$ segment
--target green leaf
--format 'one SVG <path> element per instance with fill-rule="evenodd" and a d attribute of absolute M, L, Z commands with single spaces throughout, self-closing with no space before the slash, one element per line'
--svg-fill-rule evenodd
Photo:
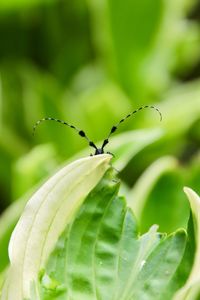
<path fill-rule="evenodd" d="M 166 292 L 169 283 L 175 272 L 184 252 L 186 238 L 185 231 L 180 230 L 175 233 L 169 236 L 162 242 L 160 244 L 150 256 L 147 260 L 143 270 L 139 278 L 138 286 L 135 288 L 136 292 L 131 294 L 134 296 L 127 299 L 164 299 L 162 295 Z"/>
<path fill-rule="evenodd" d="M 196 245 L 195 253 L 195 257 L 192 269 L 187 281 L 185 285 L 178 291 L 173 299 L 174 300 L 195 300 L 200 294 L 200 241 L 200 220 L 199 216 L 200 212 L 200 198 L 192 189 L 185 187 L 184 190 L 187 196 L 190 203 L 192 213 L 193 217 L 194 228 Z"/>
<path fill-rule="evenodd" d="M 183 195 L 181 191 L 184 184 L 184 179 L 182 170 L 179 168 L 174 168 L 162 174 L 154 186 L 151 192 L 148 196 L 148 199 L 145 204 L 141 212 L 140 222 L 141 226 L 141 231 L 145 232 L 153 222 L 157 223 L 162 231 L 169 233 L 174 231 L 178 228 L 187 228 L 188 220 L 190 212 L 189 205 L 187 199 Z"/>
<path fill-rule="evenodd" d="M 119 300 L 132 299 L 160 299 L 181 260 L 184 250 L 186 239 L 185 231 L 181 230 L 169 236 L 159 234 L 155 225 L 146 234 L 139 236 L 135 219 L 131 211 L 127 206 L 123 198 L 117 195 L 119 186 L 118 183 L 113 182 L 112 177 L 106 176 L 101 182 L 88 196 L 72 223 L 67 227 L 59 239 L 54 250 L 50 256 L 47 265 L 41 271 L 39 277 L 40 299 L 50 300 L 51 299 L 68 299 L 75 300 L 94 299 Z M 33 288 L 33 300 L 34 298 L 34 290 L 37 291 L 37 283 Z"/>
<path fill-rule="evenodd" d="M 52 177 L 34 194 L 27 204 L 25 209 L 12 235 L 9 247 L 9 256 L 11 265 L 6 283 L 2 295 L 2 299 L 12 299 L 19 300 L 30 297 L 30 284 L 37 279 L 39 270 L 44 267 L 46 260 L 53 249 L 58 238 L 75 213 L 78 208 L 84 200 L 87 195 L 98 182 L 109 167 L 110 155 L 105 154 L 78 160 L 63 168 Z"/>
<path fill-rule="evenodd" d="M 191 214 L 188 222 L 187 233 L 187 240 L 185 249 L 183 257 L 180 264 L 175 273 L 172 279 L 171 279 L 165 294 L 163 295 L 163 299 L 167 300 L 171 300 L 173 297 L 174 293 L 182 287 L 183 287 L 186 282 L 191 271 L 194 260 L 195 250 L 195 244 L 193 220 L 192 216 Z"/>
<path fill-rule="evenodd" d="M 143 209 L 150 193 L 158 179 L 162 174 L 170 170 L 172 170 L 177 166 L 177 162 L 175 158 L 174 157 L 166 156 L 167 157 L 162 157 L 154 162 L 146 169 L 134 185 L 132 189 L 129 193 L 129 205 L 133 210 L 137 218 L 140 220 Z"/>
<path fill-rule="evenodd" d="M 158 27 L 163 14 L 163 4 L 160 0 L 155 2 L 149 1 L 142 2 L 136 1 L 126 1 L 126 4 L 122 1 L 90 1 L 90 7 L 93 14 L 93 21 L 94 39 L 100 49 L 102 54 L 106 56 L 108 65 L 112 63 L 117 75 L 126 91 L 141 100 L 141 95 L 146 89 L 144 88 L 140 90 L 142 85 L 141 81 L 144 82 L 140 73 L 144 58 L 151 51 L 156 36 L 158 32 Z M 144 20 L 145 18 L 146 26 L 141 26 L 141 20 Z M 149 10 L 151 10 L 151 15 L 149 14 Z"/>
<path fill-rule="evenodd" d="M 200 113 L 200 80 L 195 80 L 195 81 L 182 85 L 177 86 L 169 91 L 166 96 L 166 100 L 159 104 L 160 110 L 164 113 L 163 119 L 162 126 L 166 131 L 167 135 L 171 137 L 175 137 L 179 136 L 183 134 L 190 128 L 192 124 L 199 119 Z M 181 109 L 177 110 L 177 107 L 181 107 Z M 184 120 L 184 122 L 181 121 Z"/>
<path fill-rule="evenodd" d="M 101 55 L 107 63 L 107 67 L 113 71 L 126 92 L 135 102 L 140 101 L 147 101 L 147 99 L 153 99 L 152 95 L 157 95 L 167 87 L 172 80 L 171 71 L 175 69 L 178 65 L 182 63 L 185 71 L 187 65 L 192 65 L 199 56 L 198 46 L 199 32 L 190 23 L 185 17 L 189 8 L 193 6 L 195 1 L 188 0 L 180 1 L 175 1 L 171 0 L 165 1 L 153 1 L 149 0 L 143 1 L 122 1 L 118 0 L 100 1 L 89 1 L 93 19 L 94 42 L 95 40 Z M 145 19 L 145 24 L 140 21 Z M 189 56 L 192 51 L 193 57 Z M 185 49 L 186 47 L 191 50 Z"/>

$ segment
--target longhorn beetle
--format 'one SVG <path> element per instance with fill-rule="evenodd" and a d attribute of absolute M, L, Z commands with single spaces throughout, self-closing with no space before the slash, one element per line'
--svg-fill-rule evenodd
<path fill-rule="evenodd" d="M 89 139 L 83 130 L 80 130 L 76 127 L 62 120 L 50 117 L 46 117 L 37 121 L 34 126 L 33 129 L 33 136 L 35 133 L 35 131 L 38 125 L 43 122 L 46 121 L 55 121 L 67 126 L 77 131 L 80 136 L 86 139 L 90 147 L 94 148 L 95 150 L 94 156 L 95 155 L 103 154 L 105 146 L 109 143 L 109 139 L 112 134 L 117 130 L 119 125 L 125 121 L 127 119 L 133 115 L 141 110 L 146 108 L 150 108 L 155 110 L 159 113 L 160 117 L 160 122 L 162 119 L 162 115 L 158 108 L 157 108 L 154 106 L 144 105 L 146 106 L 142 106 L 132 112 L 119 121 L 117 124 L 112 127 L 108 136 L 103 142 L 101 148 L 97 148 L 97 147 L 94 143 L 94 142 Z"/>

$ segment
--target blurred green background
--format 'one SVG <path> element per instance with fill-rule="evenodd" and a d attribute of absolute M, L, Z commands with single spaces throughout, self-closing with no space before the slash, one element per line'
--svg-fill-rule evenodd
<path fill-rule="evenodd" d="M 168 162 L 163 168 L 158 161 L 158 169 L 154 170 L 156 179 L 152 183 L 150 175 L 140 190 L 149 190 L 147 208 L 142 211 L 142 231 L 151 224 L 157 222 L 163 230 L 169 231 L 184 223 L 182 216 L 187 214 L 187 204 L 181 188 L 186 184 L 200 193 L 200 34 L 200 1 L 186 0 L 98 0 L 77 0 L 73 1 L 61 0 L 1 0 L 0 5 L 0 188 L 0 212 L 22 197 L 43 179 L 55 172 L 56 168 L 87 146 L 88 156 L 91 151 L 85 142 L 72 130 L 53 122 L 46 122 L 39 127 L 35 137 L 32 136 L 32 126 L 38 119 L 48 116 L 63 119 L 85 130 L 90 138 L 96 142 L 105 138 L 111 126 L 125 115 L 139 106 L 146 104 L 154 104 L 162 111 L 163 119 L 161 124 L 156 113 L 150 110 L 143 111 L 119 128 L 119 133 L 129 130 L 161 128 L 162 134 L 155 142 L 135 153 L 130 153 L 126 161 L 120 169 L 124 192 L 139 199 L 132 188 L 146 169 L 157 160 L 168 155 L 172 156 L 176 163 Z M 119 137 L 116 148 L 123 142 Z"/>

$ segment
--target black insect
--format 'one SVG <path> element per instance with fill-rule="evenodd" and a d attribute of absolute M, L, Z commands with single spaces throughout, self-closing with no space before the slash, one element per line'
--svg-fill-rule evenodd
<path fill-rule="evenodd" d="M 117 124 L 112 127 L 108 136 L 103 142 L 101 148 L 97 148 L 95 144 L 89 139 L 83 130 L 80 130 L 76 127 L 62 120 L 50 117 L 48 117 L 38 120 L 35 124 L 33 128 L 33 136 L 35 133 L 36 127 L 41 123 L 44 121 L 55 121 L 65 125 L 77 131 L 80 136 L 86 139 L 90 147 L 94 148 L 95 150 L 94 156 L 95 155 L 103 154 L 105 146 L 109 143 L 109 139 L 112 134 L 116 131 L 119 125 L 134 114 L 141 110 L 145 108 L 150 108 L 155 110 L 159 113 L 160 117 L 160 122 L 162 119 L 162 115 L 158 108 L 157 108 L 153 106 L 146 105 L 141 107 L 140 107 L 129 114 L 118 122 Z"/>

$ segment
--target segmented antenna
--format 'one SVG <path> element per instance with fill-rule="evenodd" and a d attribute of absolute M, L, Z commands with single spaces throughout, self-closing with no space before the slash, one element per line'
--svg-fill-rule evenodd
<path fill-rule="evenodd" d="M 89 139 L 83 130 L 80 130 L 76 127 L 75 126 L 68 123 L 63 120 L 58 119 L 49 117 L 45 117 L 47 118 L 43 118 L 37 121 L 33 127 L 33 135 L 34 137 L 37 126 L 41 124 L 42 122 L 47 121 L 54 121 L 60 123 L 69 127 L 77 131 L 78 134 L 82 137 L 86 139 L 89 145 L 90 146 L 96 149 L 97 151 L 97 148 L 95 144 Z"/>
<path fill-rule="evenodd" d="M 103 142 L 101 150 L 102 148 L 102 151 L 104 147 L 108 144 L 110 136 L 117 130 L 119 125 L 134 114 L 135 114 L 141 110 L 146 108 L 150 108 L 155 110 L 159 113 L 160 117 L 160 121 L 162 121 L 162 115 L 158 108 L 157 108 L 154 106 L 144 105 L 146 106 L 142 106 L 135 110 L 131 113 L 129 114 L 118 122 L 117 124 L 112 127 L 108 136 Z"/>
<path fill-rule="evenodd" d="M 154 106 L 145 105 L 145 106 L 140 107 L 132 112 L 122 119 L 115 125 L 111 128 L 110 132 L 107 138 L 104 140 L 101 148 L 97 148 L 95 144 L 89 139 L 83 130 L 80 130 L 76 127 L 62 120 L 54 118 L 49 117 L 38 120 L 35 124 L 33 128 L 33 135 L 35 135 L 36 127 L 44 121 L 54 121 L 60 123 L 69 127 L 77 131 L 78 134 L 82 137 L 86 139 L 89 145 L 95 149 L 95 151 L 94 155 L 104 154 L 104 148 L 109 142 L 109 138 L 117 129 L 119 125 L 134 114 L 141 110 L 145 108 L 150 108 L 155 110 L 159 113 L 160 117 L 160 122 L 162 119 L 162 115 L 158 108 L 157 108 Z"/>

